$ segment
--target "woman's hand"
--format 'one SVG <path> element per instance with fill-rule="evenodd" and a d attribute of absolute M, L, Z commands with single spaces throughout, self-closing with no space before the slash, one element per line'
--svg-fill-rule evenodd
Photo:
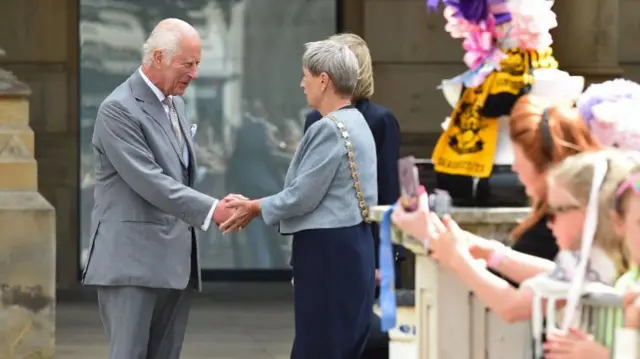
<path fill-rule="evenodd" d="M 577 329 L 571 328 L 567 334 L 551 334 L 544 346 L 545 354 L 544 359 L 605 359 L 609 358 L 608 349 L 595 342 L 591 336 Z"/>
<path fill-rule="evenodd" d="M 234 210 L 234 212 L 230 218 L 220 225 L 220 228 L 225 234 L 234 231 L 241 230 L 254 218 L 260 214 L 260 205 L 259 200 L 248 200 L 237 197 L 226 200 L 228 201 L 224 204 L 229 208 Z"/>
<path fill-rule="evenodd" d="M 640 329 L 640 291 L 638 288 L 634 288 L 634 289 L 626 293 L 625 293 L 623 301 L 624 315 L 624 327 L 632 329 Z"/>
<path fill-rule="evenodd" d="M 417 210 L 413 212 L 408 212 L 404 210 L 401 205 L 397 205 L 392 214 L 391 219 L 395 226 L 403 232 L 418 240 L 424 240 L 428 238 L 428 219 L 429 215 L 428 198 L 428 194 L 424 193 L 419 196 L 419 206 Z"/>
<path fill-rule="evenodd" d="M 435 213 L 429 213 L 429 224 L 432 232 L 429 236 L 429 248 L 431 252 L 431 257 L 441 265 L 450 269 L 454 268 L 462 261 L 471 261 L 473 259 L 469 253 L 466 244 L 461 243 L 465 234 L 459 227 L 455 221 L 446 215 L 441 221 Z"/>
<path fill-rule="evenodd" d="M 493 252 L 500 247 L 503 246 L 500 242 L 493 240 L 486 239 L 472 234 L 467 235 L 468 250 L 472 257 L 476 259 L 481 259 L 487 261 Z"/>

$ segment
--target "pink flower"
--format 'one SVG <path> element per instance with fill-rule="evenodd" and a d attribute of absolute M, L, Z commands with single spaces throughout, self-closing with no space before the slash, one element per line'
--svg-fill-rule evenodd
<path fill-rule="evenodd" d="M 445 26 L 445 30 L 454 38 L 463 38 L 467 36 L 467 34 L 473 31 L 474 26 L 462 18 L 454 16 L 456 10 L 452 7 L 449 6 L 444 9 L 444 16 L 447 21 Z"/>
<path fill-rule="evenodd" d="M 463 59 L 466 65 L 471 69 L 475 69 L 486 62 L 493 64 L 494 66 L 498 66 L 500 62 L 505 56 L 496 46 L 495 31 L 495 22 L 491 16 L 487 21 L 483 21 L 468 33 L 463 43 L 463 48 L 466 52 Z"/>

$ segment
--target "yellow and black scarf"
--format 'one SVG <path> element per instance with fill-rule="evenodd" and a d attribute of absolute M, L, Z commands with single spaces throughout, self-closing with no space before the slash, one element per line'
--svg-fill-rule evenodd
<path fill-rule="evenodd" d="M 493 160 L 497 146 L 498 128 L 498 118 L 509 114 L 513 105 L 519 97 L 530 92 L 533 82 L 533 70 L 540 68 L 557 68 L 558 64 L 553 56 L 551 48 L 542 51 L 524 50 L 516 48 L 505 52 L 507 56 L 501 61 L 500 68 L 489 74 L 481 85 L 474 88 L 463 88 L 460 98 L 452 113 L 448 128 L 440 137 L 433 152 L 432 158 L 436 172 L 457 175 L 485 178 L 490 176 L 493 166 Z"/>

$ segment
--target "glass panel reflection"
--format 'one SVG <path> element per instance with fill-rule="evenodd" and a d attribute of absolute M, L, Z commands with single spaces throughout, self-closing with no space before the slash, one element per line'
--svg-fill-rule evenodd
<path fill-rule="evenodd" d="M 148 34 L 160 19 L 178 17 L 194 25 L 201 33 L 203 46 L 199 78 L 191 84 L 185 96 L 190 122 L 199 124 L 195 139 L 199 168 L 196 189 L 220 198 L 229 192 L 241 193 L 250 198 L 261 197 L 275 193 L 281 189 L 288 164 L 302 135 L 306 104 L 299 86 L 301 76 L 300 61 L 304 43 L 325 38 L 336 32 L 335 0 L 81 0 L 80 32 L 81 36 L 81 108 L 80 112 L 81 172 L 81 245 L 86 256 L 93 199 L 91 136 L 97 108 L 105 97 L 140 65 L 141 49 Z M 276 230 L 256 219 L 241 233 L 223 236 L 214 228 L 201 236 L 201 261 L 205 269 L 287 269 L 290 252 L 290 238 L 280 236 Z"/>

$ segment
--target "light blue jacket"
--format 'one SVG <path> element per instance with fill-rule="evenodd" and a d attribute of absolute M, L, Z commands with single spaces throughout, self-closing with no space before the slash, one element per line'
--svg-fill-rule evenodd
<path fill-rule="evenodd" d="M 350 227 L 362 222 L 362 216 L 359 208 L 353 181 L 349 167 L 345 142 L 336 123 L 326 116 L 310 127 L 303 137 L 288 169 L 283 190 L 277 194 L 264 198 L 261 203 L 262 218 L 269 225 L 279 224 L 281 233 L 289 234 L 309 229 Z M 361 113 L 355 107 L 338 110 L 330 114 L 343 123 L 349 135 L 348 140 L 352 143 L 361 189 L 367 205 L 371 207 L 377 204 L 377 170 L 375 142 L 368 125 Z"/>

